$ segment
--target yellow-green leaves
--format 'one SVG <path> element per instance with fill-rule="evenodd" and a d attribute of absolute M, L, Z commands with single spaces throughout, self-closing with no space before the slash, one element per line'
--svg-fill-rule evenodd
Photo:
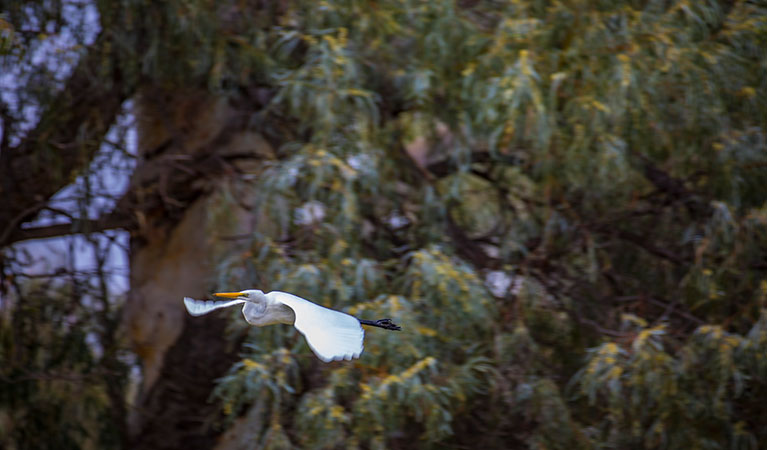
<path fill-rule="evenodd" d="M 744 396 L 765 373 L 764 353 L 767 343 L 766 312 L 762 311 L 762 317 L 745 336 L 729 333 L 716 324 L 699 326 L 689 339 L 681 343 L 667 336 L 662 325 L 650 327 L 639 318 L 627 318 L 637 327 L 629 349 L 615 342 L 608 342 L 591 350 L 586 366 L 574 379 L 580 393 L 586 396 L 591 405 L 605 410 L 613 434 L 617 429 L 632 430 L 630 435 L 612 434 L 610 441 L 615 445 L 640 445 L 646 447 L 660 446 L 662 442 L 672 443 L 676 446 L 694 446 L 706 439 L 720 440 L 733 431 L 747 448 L 753 448 L 754 435 L 740 423 L 733 423 L 732 419 L 739 412 L 731 406 Z M 687 433 L 686 428 L 695 426 L 702 420 L 709 420 L 709 427 L 694 434 Z M 665 346 L 674 347 L 674 351 L 666 352 Z M 643 430 L 642 423 L 649 424 Z"/>
<path fill-rule="evenodd" d="M 451 445 L 451 436 L 487 439 L 487 448 L 512 442 L 535 447 L 686 448 L 734 442 L 747 446 L 757 432 L 746 412 L 757 405 L 742 393 L 765 391 L 752 381 L 765 375 L 766 359 L 754 348 L 763 348 L 763 324 L 755 326 L 767 298 L 764 284 L 766 123 L 763 30 L 767 11 L 753 2 L 592 2 L 535 2 L 380 1 L 373 5 L 351 0 L 339 2 L 292 2 L 276 27 L 266 29 L 267 84 L 275 89 L 269 105 L 253 121 L 282 145 L 251 187 L 258 193 L 256 230 L 244 261 L 254 282 L 291 291 L 366 319 L 389 317 L 404 327 L 401 333 L 368 330 L 363 358 L 345 367 L 301 365 L 301 372 L 316 374 L 306 392 L 282 396 L 302 407 L 296 429 L 303 447 L 344 445 L 377 448 L 399 445 L 396 436 L 434 446 Z M 493 273 L 511 276 L 515 287 L 495 297 L 487 292 L 482 277 Z M 263 346 L 285 346 L 291 337 L 274 331 Z M 461 431 L 456 424 L 474 420 L 483 432 Z"/>

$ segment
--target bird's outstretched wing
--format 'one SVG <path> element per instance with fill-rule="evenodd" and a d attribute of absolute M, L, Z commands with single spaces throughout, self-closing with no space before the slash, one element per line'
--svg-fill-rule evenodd
<path fill-rule="evenodd" d="M 240 304 L 246 303 L 247 300 L 241 299 L 221 301 L 205 300 L 198 300 L 187 297 L 184 298 L 184 303 L 188 312 L 193 316 L 198 316 L 206 314 L 214 310 Z"/>
<path fill-rule="evenodd" d="M 294 311 L 296 318 L 294 326 L 304 335 L 310 347 L 319 358 L 325 362 L 336 360 L 358 358 L 363 350 L 364 331 L 358 319 L 345 313 L 329 309 L 294 295 L 278 291 L 273 291 L 265 295 L 289 307 Z"/>

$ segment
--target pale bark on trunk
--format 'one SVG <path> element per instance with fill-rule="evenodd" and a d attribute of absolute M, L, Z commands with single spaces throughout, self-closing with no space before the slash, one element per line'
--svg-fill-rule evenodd
<path fill-rule="evenodd" d="M 272 150 L 260 136 L 247 130 L 246 122 L 225 99 L 198 92 L 173 93 L 145 92 L 138 101 L 137 112 L 141 161 L 133 177 L 133 190 L 157 197 L 158 190 L 164 204 L 147 210 L 141 210 L 141 195 L 136 198 L 139 209 L 139 231 L 131 237 L 131 290 L 125 310 L 124 324 L 134 348 L 141 359 L 143 378 L 130 418 L 130 448 L 212 448 L 220 431 L 214 426 L 220 415 L 220 407 L 210 399 L 215 379 L 223 375 L 235 360 L 238 348 L 225 337 L 226 312 L 194 318 L 187 315 L 182 302 L 184 296 L 206 298 L 215 287 L 217 259 L 229 251 L 217 237 L 251 232 L 252 216 L 246 208 L 235 206 L 230 209 L 226 229 L 214 228 L 214 211 L 221 206 L 221 193 L 236 173 L 254 170 L 260 160 L 272 157 Z M 190 179 L 188 171 L 173 162 L 210 161 L 218 157 L 216 170 L 200 169 L 201 177 Z M 249 286 L 232 286 L 227 289 L 245 289 Z M 238 204 L 247 203 L 248 198 L 238 198 Z"/>

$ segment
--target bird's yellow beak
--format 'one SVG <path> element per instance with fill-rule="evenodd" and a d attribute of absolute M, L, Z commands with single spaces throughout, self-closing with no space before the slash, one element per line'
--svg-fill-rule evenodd
<path fill-rule="evenodd" d="M 238 298 L 242 296 L 242 293 L 238 292 L 226 292 L 224 293 L 215 293 L 212 295 L 219 297 L 234 298 Z"/>

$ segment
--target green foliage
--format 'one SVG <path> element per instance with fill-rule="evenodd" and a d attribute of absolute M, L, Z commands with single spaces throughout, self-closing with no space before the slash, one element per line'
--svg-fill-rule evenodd
<path fill-rule="evenodd" d="M 115 351 L 104 338 L 114 330 L 104 328 L 102 319 L 114 321 L 113 312 L 108 310 L 92 311 L 90 315 L 82 311 L 77 294 L 51 284 L 31 281 L 25 283 L 18 296 L 4 295 L 0 317 L 0 442 L 5 449 L 75 449 L 101 447 L 116 447 L 120 440 L 119 422 L 109 420 L 110 416 L 119 414 L 127 378 L 126 365 L 115 359 Z M 91 302 L 97 297 L 84 295 L 82 301 Z"/>
<path fill-rule="evenodd" d="M 767 336 L 767 311 L 762 310 L 760 319 L 745 336 L 728 332 L 718 325 L 700 325 L 674 352 L 665 348 L 674 345 L 663 325 L 648 327 L 646 322 L 634 316 L 628 319 L 635 324 L 637 334 L 628 350 L 613 342 L 608 342 L 593 350 L 586 366 L 573 380 L 577 385 L 579 392 L 587 397 L 590 404 L 601 410 L 601 422 L 596 425 L 606 446 L 613 447 L 671 448 L 708 447 L 756 448 L 766 438 L 763 427 L 751 427 L 748 423 L 759 423 L 766 418 L 762 400 L 766 394 L 764 383 Z"/>
<path fill-rule="evenodd" d="M 764 211 L 766 91 L 764 53 L 767 10 L 753 2 L 534 2 L 377 2 L 375 8 L 348 2 L 292 2 L 276 26 L 261 28 L 257 43 L 265 81 L 277 90 L 260 120 L 267 135 L 288 117 L 296 126 L 279 130 L 280 156 L 244 186 L 256 194 L 259 229 L 246 252 L 221 263 L 222 283 L 287 290 L 366 318 L 390 317 L 403 326 L 403 333 L 367 332 L 365 355 L 353 364 L 318 366 L 292 330 L 252 333 L 262 351 L 279 347 L 298 352 L 301 373 L 321 371 L 312 381 L 267 394 L 281 399 L 268 416 L 293 432 L 292 444 L 308 448 L 478 445 L 559 448 L 579 447 L 752 448 L 764 437 L 764 374 L 761 364 L 767 240 Z M 513 280 L 505 293 L 491 295 L 482 281 L 489 270 L 501 270 Z M 238 365 L 219 387 L 226 405 L 239 396 Z M 288 333 L 289 339 L 265 339 L 265 333 Z M 230 271 L 245 264 L 249 273 Z"/>

